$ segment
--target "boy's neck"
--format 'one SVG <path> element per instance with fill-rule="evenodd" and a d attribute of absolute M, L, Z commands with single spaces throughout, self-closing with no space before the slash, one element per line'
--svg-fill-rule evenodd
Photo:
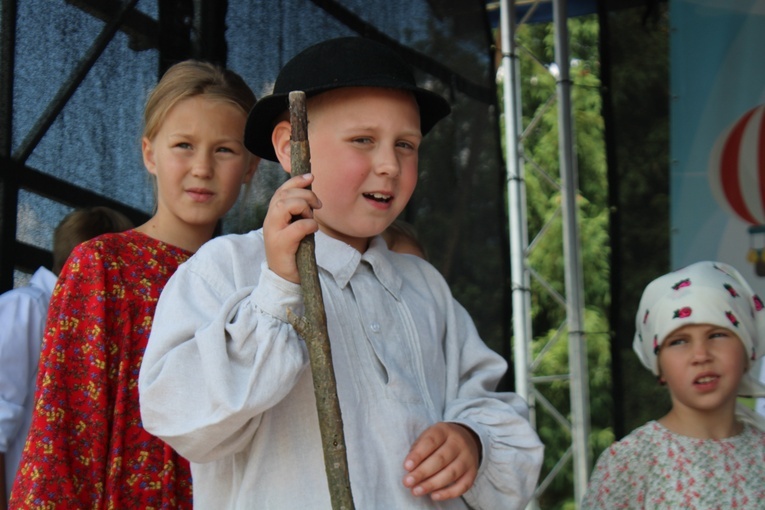
<path fill-rule="evenodd" d="M 351 246 L 362 254 L 365 253 L 371 243 L 372 237 L 364 238 L 346 236 L 332 229 L 320 224 L 319 229 L 322 233 L 330 237 L 343 242 Z"/>

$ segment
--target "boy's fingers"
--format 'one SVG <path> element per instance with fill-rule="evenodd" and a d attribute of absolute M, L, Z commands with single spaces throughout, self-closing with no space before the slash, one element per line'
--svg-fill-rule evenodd
<path fill-rule="evenodd" d="M 312 191 L 308 190 L 304 192 L 298 191 L 309 186 L 313 180 L 313 174 L 303 174 L 303 175 L 290 178 L 277 189 L 271 199 L 271 205 L 277 204 L 285 200 L 289 197 L 300 197 L 307 201 L 311 208 L 320 208 L 321 204 L 318 198 Z"/>
<path fill-rule="evenodd" d="M 301 238 L 313 233 L 315 233 L 318 229 L 318 223 L 311 218 L 305 218 L 293 222 L 289 228 L 296 229 L 299 233 Z"/>
<path fill-rule="evenodd" d="M 293 177 L 292 177 L 285 182 L 280 188 L 284 190 L 295 189 L 301 189 L 306 188 L 311 185 L 314 179 L 313 174 L 308 173 Z M 311 191 L 312 195 L 315 199 L 316 204 L 312 204 L 312 207 L 317 208 L 322 206 L 319 201 Z"/>
<path fill-rule="evenodd" d="M 444 500 L 460 496 L 471 487 L 477 473 L 477 468 L 474 450 L 475 441 L 470 430 L 460 425 L 442 422 L 429 428 L 417 439 L 405 461 L 405 467 L 409 472 L 404 478 L 404 485 L 411 489 L 413 495 L 418 496 L 428 495 L 435 500 Z"/>
<path fill-rule="evenodd" d="M 409 453 L 405 459 L 404 466 L 407 471 L 411 471 L 418 467 L 423 460 L 427 458 L 443 444 L 446 439 L 446 433 L 437 426 L 441 424 L 437 424 L 430 427 L 421 434 L 412 446 Z"/>
<path fill-rule="evenodd" d="M 443 489 L 433 491 L 430 498 L 437 501 L 442 501 L 459 497 L 463 495 L 472 485 L 474 480 L 474 476 L 468 472 L 467 472 L 449 486 Z"/>
<path fill-rule="evenodd" d="M 308 173 L 290 177 L 281 187 L 293 187 L 291 186 L 304 187 L 310 185 L 313 180 L 314 176 L 310 173 Z"/>
<path fill-rule="evenodd" d="M 409 474 L 405 476 L 404 481 L 405 486 L 416 489 L 412 492 L 416 495 L 426 494 L 436 489 L 442 488 L 456 480 L 462 473 L 456 470 L 460 466 L 454 462 L 458 456 L 456 452 L 446 448 L 439 448 L 425 459 L 413 470 Z"/>
<path fill-rule="evenodd" d="M 284 279 L 296 283 L 300 282 L 295 259 L 295 253 L 299 244 L 302 239 L 318 230 L 318 224 L 313 218 L 313 210 L 322 207 L 318 197 L 309 189 L 304 189 L 313 181 L 313 177 L 310 173 L 290 178 L 277 189 L 271 199 L 267 213 L 263 223 L 263 233 L 265 241 L 266 257 L 269 268 Z"/>
<path fill-rule="evenodd" d="M 313 211 L 321 206 L 320 202 L 316 196 L 309 190 L 292 189 L 288 191 L 283 190 L 279 193 L 274 195 L 264 222 L 264 227 L 269 227 L 281 229 L 300 218 L 313 218 Z"/>
<path fill-rule="evenodd" d="M 436 468 L 431 475 L 427 475 L 418 483 L 411 487 L 413 495 L 420 496 L 430 494 L 435 500 L 453 498 L 461 495 L 471 487 L 475 477 L 476 471 L 471 469 L 467 458 L 463 455 L 452 455 L 447 448 L 442 448 L 420 466 L 429 471 L 434 467 Z M 435 464 L 429 465 L 431 459 L 436 460 Z"/>
<path fill-rule="evenodd" d="M 420 484 L 442 470 L 446 466 L 453 462 L 459 452 L 455 449 L 447 447 L 448 428 L 439 423 L 428 429 L 417 439 L 405 461 L 405 467 L 410 473 L 404 477 L 404 485 L 410 488 Z M 420 491 L 420 495 L 427 492 Z"/>
<path fill-rule="evenodd" d="M 297 218 L 311 218 L 313 215 L 313 208 L 308 200 L 311 197 L 303 197 L 289 196 L 281 199 L 277 202 L 276 206 L 283 216 L 283 219 L 287 224 Z"/>
<path fill-rule="evenodd" d="M 458 477 L 463 475 L 461 471 L 449 474 L 448 471 L 459 468 L 459 460 L 460 454 L 459 450 L 444 443 L 435 451 L 429 455 L 413 470 L 404 478 L 404 484 L 410 487 L 417 485 L 422 485 L 427 480 L 432 488 L 428 491 L 443 487 L 455 481 Z M 433 485 L 432 481 L 435 477 L 439 477 L 438 479 L 442 485 Z M 450 478 L 445 478 L 444 473 Z"/>

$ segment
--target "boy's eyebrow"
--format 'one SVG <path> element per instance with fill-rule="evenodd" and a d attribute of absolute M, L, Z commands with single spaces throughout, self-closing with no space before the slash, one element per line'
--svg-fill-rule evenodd
<path fill-rule="evenodd" d="M 379 128 L 374 125 L 363 124 L 347 127 L 340 131 L 366 131 L 370 132 L 375 131 Z M 407 136 L 415 136 L 419 138 L 425 138 L 422 134 L 420 129 L 414 128 L 410 129 L 404 129 L 400 130 L 400 134 Z"/>

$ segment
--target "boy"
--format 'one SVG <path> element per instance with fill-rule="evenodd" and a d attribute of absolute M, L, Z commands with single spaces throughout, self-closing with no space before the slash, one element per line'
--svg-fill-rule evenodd
<path fill-rule="evenodd" d="M 301 238 L 314 232 L 346 442 L 351 484 L 356 509 L 471 508 L 488 510 L 522 508 L 532 496 L 541 464 L 543 448 L 527 420 L 527 406 L 516 394 L 491 392 L 507 367 L 503 359 L 483 344 L 466 312 L 454 299 L 438 271 L 422 259 L 389 252 L 381 235 L 405 207 L 417 180 L 418 148 L 424 135 L 451 110 L 443 98 L 417 86 L 409 67 L 387 47 L 363 38 L 338 38 L 320 43 L 293 57 L 280 72 L 272 94 L 260 100 L 250 113 L 245 134 L 247 149 L 290 170 L 290 127 L 287 114 L 289 91 L 306 91 L 312 174 L 291 178 L 274 193 L 262 229 L 239 236 L 225 236 L 209 242 L 172 277 L 161 296 L 139 379 L 143 425 L 192 461 L 195 508 L 330 509 L 312 380 L 305 345 L 285 319 L 287 308 L 301 315 L 303 306 L 295 255 Z"/>
<path fill-rule="evenodd" d="M 107 207 L 98 206 L 74 210 L 66 215 L 56 227 L 53 234 L 53 264 L 51 270 L 41 266 L 36 270 L 27 286 L 10 290 L 0 295 L 0 324 L 4 324 L 0 331 L 0 510 L 5 510 L 32 419 L 38 364 L 49 303 L 60 272 L 71 252 L 79 244 L 104 233 L 125 231 L 132 228 L 134 224 L 123 214 Z"/>

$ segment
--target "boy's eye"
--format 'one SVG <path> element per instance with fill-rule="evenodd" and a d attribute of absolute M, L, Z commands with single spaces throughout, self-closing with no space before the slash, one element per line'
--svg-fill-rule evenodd
<path fill-rule="evenodd" d="M 367 137 L 357 137 L 352 140 L 356 143 L 365 144 L 371 143 L 371 138 Z"/>
<path fill-rule="evenodd" d="M 413 143 L 406 141 L 401 141 L 397 143 L 397 146 L 403 148 L 410 150 L 415 150 L 418 148 Z"/>
<path fill-rule="evenodd" d="M 222 152 L 233 153 L 234 151 L 234 150 L 228 147 L 221 147 L 217 149 L 218 152 Z"/>
<path fill-rule="evenodd" d="M 186 142 L 180 142 L 175 145 L 175 146 L 182 149 L 190 149 L 192 145 Z"/>

